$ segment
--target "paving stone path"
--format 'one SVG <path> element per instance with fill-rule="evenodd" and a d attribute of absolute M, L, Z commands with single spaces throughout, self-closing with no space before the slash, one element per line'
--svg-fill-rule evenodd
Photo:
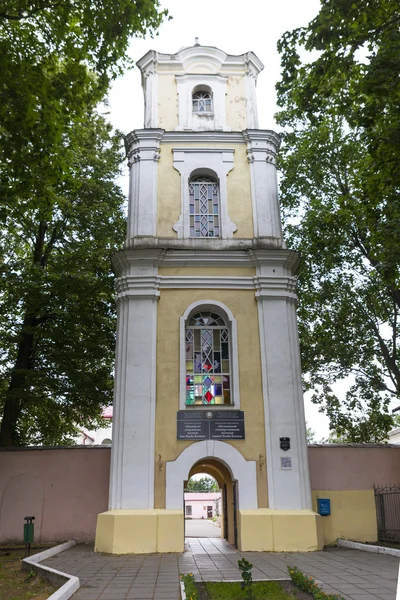
<path fill-rule="evenodd" d="M 197 519 L 191 520 L 185 520 L 185 537 L 206 538 L 221 538 L 221 529 L 215 524 L 211 521 L 204 519 L 205 520 Z"/>
<path fill-rule="evenodd" d="M 339 594 L 350 600 L 395 600 L 399 563 L 399 559 L 392 556 L 375 554 L 342 548 L 334 548 L 321 552 L 299 553 L 269 553 L 239 552 L 224 540 L 213 538 L 186 538 L 185 553 L 172 554 L 130 555 L 118 556 L 94 553 L 92 546 L 80 544 L 44 562 L 44 564 L 79 577 L 81 589 L 73 596 L 73 600 L 179 600 L 179 573 L 193 573 L 198 581 L 237 580 L 241 578 L 236 563 L 243 556 L 254 565 L 253 579 L 276 579 L 287 578 L 287 565 L 295 566 L 318 581 L 324 591 Z"/>

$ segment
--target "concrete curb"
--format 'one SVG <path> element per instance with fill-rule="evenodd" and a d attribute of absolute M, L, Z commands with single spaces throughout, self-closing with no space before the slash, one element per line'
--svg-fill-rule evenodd
<path fill-rule="evenodd" d="M 181 600 L 186 600 L 187 598 L 185 590 L 185 586 L 183 581 L 180 581 L 180 586 Z"/>
<path fill-rule="evenodd" d="M 68 600 L 80 588 L 80 582 L 78 577 L 74 576 L 40 564 L 40 562 L 58 554 L 77 544 L 76 541 L 72 540 L 26 558 L 22 560 L 22 570 L 27 571 L 33 570 L 45 579 L 57 585 L 62 586 L 47 599 L 49 600 Z"/>
<path fill-rule="evenodd" d="M 360 550 L 362 551 L 375 553 L 384 554 L 395 556 L 400 558 L 400 550 L 395 549 L 386 547 L 367 544 L 340 539 L 339 538 L 337 544 L 339 547 L 343 547 Z"/>

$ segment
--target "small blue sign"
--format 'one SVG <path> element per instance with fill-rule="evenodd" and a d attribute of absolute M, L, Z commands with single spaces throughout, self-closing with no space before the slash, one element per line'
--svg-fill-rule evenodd
<path fill-rule="evenodd" d="M 324 498 L 317 498 L 317 507 L 318 513 L 322 516 L 328 516 L 331 514 L 330 499 Z"/>

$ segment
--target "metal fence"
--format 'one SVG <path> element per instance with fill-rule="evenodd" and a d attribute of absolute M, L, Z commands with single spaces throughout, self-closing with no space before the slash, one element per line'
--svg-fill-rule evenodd
<path fill-rule="evenodd" d="M 374 486 L 378 532 L 378 539 L 384 541 L 393 541 L 400 542 L 400 484 L 390 484 L 386 485 Z"/>

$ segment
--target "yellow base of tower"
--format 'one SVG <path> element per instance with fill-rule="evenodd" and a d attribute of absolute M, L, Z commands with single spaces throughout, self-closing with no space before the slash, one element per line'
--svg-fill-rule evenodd
<path fill-rule="evenodd" d="M 177 510 L 170 510 L 154 509 L 152 510 L 113 510 L 98 514 L 95 543 L 95 551 L 114 554 L 140 554 L 170 552 L 184 552 L 184 522 L 183 511 Z"/>
<path fill-rule="evenodd" d="M 290 552 L 299 551 L 304 552 L 322 550 L 323 546 L 323 536 L 321 516 L 310 510 L 284 510 L 259 509 L 255 510 L 238 510 L 238 546 L 240 551 L 261 551 Z"/>

